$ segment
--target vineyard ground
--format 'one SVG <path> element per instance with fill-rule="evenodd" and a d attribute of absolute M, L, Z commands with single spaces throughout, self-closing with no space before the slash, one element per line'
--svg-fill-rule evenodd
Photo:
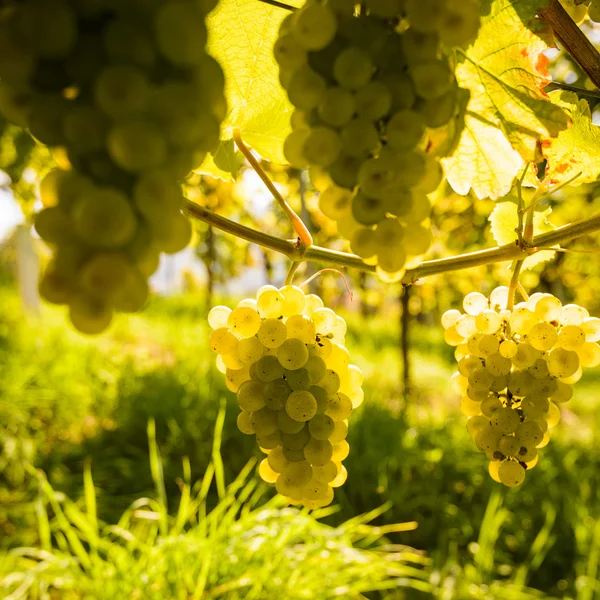
<path fill-rule="evenodd" d="M 446 388 L 454 357 L 442 341 L 441 328 L 415 324 L 411 333 L 413 381 L 416 389 L 406 409 L 398 387 L 400 373 L 397 332 L 383 316 L 364 321 L 348 314 L 348 345 L 356 362 L 365 372 L 365 403 L 351 422 L 348 482 L 335 493 L 339 511 L 323 519 L 334 527 L 354 516 L 390 502 L 390 507 L 375 523 L 419 522 L 415 531 L 389 534 L 388 540 L 425 551 L 432 560 L 432 578 L 441 585 L 471 583 L 481 590 L 499 579 L 516 591 L 524 584 L 541 591 L 540 596 L 593 600 L 600 591 L 600 581 L 593 563 L 600 547 L 600 410 L 600 397 L 593 391 L 600 378 L 600 368 L 587 372 L 538 466 L 520 490 L 500 489 L 486 474 L 485 458 L 473 447 L 458 409 L 458 399 Z M 207 346 L 206 309 L 200 296 L 158 299 L 141 316 L 121 317 L 108 336 L 88 341 L 63 326 L 63 313 L 44 306 L 42 319 L 23 318 L 15 292 L 9 287 L 0 288 L 0 422 L 0 432 L 0 546 L 36 545 L 39 541 L 35 518 L 37 486 L 24 467 L 28 460 L 45 471 L 55 489 L 75 500 L 82 499 L 84 459 L 90 457 L 101 520 L 114 523 L 133 499 L 154 494 L 148 458 L 147 422 L 153 417 L 163 461 L 167 496 L 172 507 L 178 497 L 183 457 L 190 457 L 192 481 L 202 477 L 211 457 L 214 425 L 222 403 L 227 405 L 221 450 L 226 480 L 232 481 L 256 451 L 252 440 L 241 435 L 235 425 L 235 404 L 213 367 L 213 357 Z"/>

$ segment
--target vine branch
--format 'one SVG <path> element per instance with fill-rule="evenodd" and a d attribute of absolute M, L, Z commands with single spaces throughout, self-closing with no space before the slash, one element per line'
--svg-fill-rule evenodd
<path fill-rule="evenodd" d="M 279 192 L 258 161 L 244 143 L 241 137 L 239 130 L 235 129 L 233 133 L 233 139 L 240 150 L 287 216 L 298 236 L 299 241 L 303 248 L 311 246 L 313 242 L 312 237 L 305 224 Z"/>
<path fill-rule="evenodd" d="M 539 16 L 553 31 L 555 36 L 565 49 L 588 76 L 595 86 L 600 89 L 600 54 L 590 41 L 557 0 L 550 0 L 547 7 L 539 11 Z"/>
<path fill-rule="evenodd" d="M 447 272 L 465 269 L 497 262 L 523 259 L 540 250 L 600 231 L 600 212 L 589 218 L 560 227 L 552 231 L 535 236 L 528 247 L 522 248 L 517 240 L 513 243 L 450 257 L 425 261 L 416 267 L 407 270 L 402 280 L 403 285 L 411 285 L 421 278 Z M 307 260 L 332 266 L 340 266 L 368 272 L 376 272 L 376 266 L 365 264 L 359 256 L 315 246 L 308 247 L 303 253 L 294 240 L 285 240 L 237 223 L 219 215 L 187 199 L 185 209 L 188 215 L 233 235 L 282 254 L 295 261 Z"/>

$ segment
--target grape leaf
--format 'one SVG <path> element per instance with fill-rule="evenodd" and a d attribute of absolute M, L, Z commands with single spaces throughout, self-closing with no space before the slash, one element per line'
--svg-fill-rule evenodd
<path fill-rule="evenodd" d="M 576 185 L 592 182 L 600 179 L 600 128 L 592 123 L 590 108 L 586 100 L 580 100 L 575 93 L 566 91 L 556 91 L 550 93 L 551 100 L 570 114 L 573 124 L 570 128 L 561 132 L 555 139 L 547 139 L 542 142 L 542 147 L 544 155 L 548 162 L 545 178 L 553 184 L 559 184 L 581 173 L 572 183 Z"/>
<path fill-rule="evenodd" d="M 238 128 L 244 141 L 266 159 L 279 163 L 286 163 L 283 154 L 283 142 L 291 128 L 289 122 L 292 108 L 278 79 L 278 68 L 273 56 L 273 45 L 277 37 L 279 25 L 289 12 L 256 0 L 221 0 L 215 10 L 208 16 L 208 51 L 219 62 L 224 70 L 226 81 L 226 94 L 229 110 L 223 126 L 223 139 L 230 139 L 232 130 Z M 297 6 L 298 0 L 289 3 Z"/>
<path fill-rule="evenodd" d="M 509 192 L 514 178 L 524 161 L 531 161 L 539 157 L 538 139 L 555 137 L 570 124 L 569 115 L 562 108 L 552 103 L 542 89 L 550 81 L 546 66 L 548 61 L 543 52 L 548 46 L 542 37 L 545 31 L 541 22 L 535 18 L 538 9 L 546 5 L 548 0 L 493 0 L 489 5 L 489 14 L 482 17 L 482 25 L 477 39 L 462 55 L 462 61 L 457 66 L 456 73 L 459 84 L 469 89 L 472 94 L 465 117 L 465 127 L 454 156 L 443 160 L 449 182 L 457 192 L 465 194 L 472 188 L 478 198 L 490 197 L 499 198 Z"/>
<path fill-rule="evenodd" d="M 517 199 L 513 196 L 507 196 L 506 201 L 500 202 L 496 205 L 489 218 L 492 234 L 497 244 L 502 245 L 513 243 L 518 239 L 517 231 L 518 223 L 518 214 Z M 534 235 L 536 235 L 554 230 L 556 227 L 547 220 L 552 210 L 549 206 L 543 210 L 535 211 L 533 219 Z M 544 250 L 536 253 L 526 258 L 523 265 L 523 269 L 531 269 L 537 265 L 554 258 L 556 252 Z"/>
<path fill-rule="evenodd" d="M 208 175 L 226 181 L 234 181 L 238 176 L 240 170 L 244 162 L 244 156 L 238 151 L 236 151 L 234 143 L 232 139 L 220 141 L 217 151 L 208 154 L 200 167 L 194 171 L 199 173 Z"/>

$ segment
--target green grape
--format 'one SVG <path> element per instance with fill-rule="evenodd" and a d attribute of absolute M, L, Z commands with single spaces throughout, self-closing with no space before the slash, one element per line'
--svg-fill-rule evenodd
<path fill-rule="evenodd" d="M 328 369 L 322 379 L 318 383 L 319 386 L 324 389 L 327 394 L 331 395 L 336 393 L 339 389 L 341 383 L 339 375 L 332 369 Z"/>
<path fill-rule="evenodd" d="M 595 367 L 600 365 L 600 347 L 598 344 L 591 342 L 586 342 L 576 351 L 580 361 L 580 365 L 583 367 Z"/>
<path fill-rule="evenodd" d="M 72 219 L 74 231 L 82 240 L 91 245 L 97 246 L 112 247 L 122 246 L 132 239 L 136 229 L 137 221 L 130 204 L 124 194 L 115 188 L 97 188 L 87 195 L 80 197 L 72 208 Z"/>
<path fill-rule="evenodd" d="M 525 478 L 525 470 L 519 462 L 511 461 L 505 461 L 500 464 L 498 468 L 498 477 L 500 482 L 509 487 L 517 487 L 522 484 Z"/>
<path fill-rule="evenodd" d="M 227 368 L 233 370 L 240 370 L 245 367 L 244 363 L 240 360 L 236 353 L 234 348 L 234 352 L 223 354 L 222 359 Z"/>
<path fill-rule="evenodd" d="M 457 46 L 462 45 L 472 40 L 476 37 L 480 25 L 479 4 L 474 0 L 452 0 L 446 3 L 445 10 L 439 28 L 440 39 L 445 44 L 449 46 Z"/>
<path fill-rule="evenodd" d="M 277 359 L 284 368 L 291 370 L 295 370 L 303 367 L 308 360 L 308 350 L 305 343 L 298 339 L 291 338 L 293 339 L 286 339 L 277 350 Z"/>
<path fill-rule="evenodd" d="M 333 452 L 333 445 L 327 440 L 318 440 L 312 437 L 304 448 L 304 456 L 309 463 L 314 466 L 323 466 L 332 460 Z"/>
<path fill-rule="evenodd" d="M 319 308 L 313 312 L 311 318 L 315 325 L 318 334 L 326 336 L 334 331 L 336 327 L 336 315 L 330 308 Z"/>
<path fill-rule="evenodd" d="M 334 86 L 328 88 L 317 110 L 320 118 L 327 124 L 337 128 L 342 127 L 348 123 L 354 115 L 357 109 L 357 98 L 349 91 L 338 86 Z"/>
<path fill-rule="evenodd" d="M 513 365 L 518 369 L 526 369 L 532 366 L 540 355 L 540 352 L 535 349 L 528 343 L 523 343 L 518 345 L 517 352 L 512 359 Z"/>
<path fill-rule="evenodd" d="M 536 349 L 542 351 L 547 351 L 553 348 L 557 341 L 558 336 L 555 327 L 549 323 L 545 322 L 541 322 L 535 324 L 529 331 L 527 335 L 527 341 Z"/>
<path fill-rule="evenodd" d="M 151 90 L 150 84 L 142 70 L 132 65 L 112 65 L 104 68 L 95 81 L 94 88 L 94 99 L 99 108 L 112 118 L 119 119 L 141 112 L 145 109 L 150 97 Z"/>
<path fill-rule="evenodd" d="M 494 376 L 500 376 L 509 374 L 511 369 L 511 359 L 504 357 L 499 353 L 494 353 L 486 358 L 486 368 L 488 372 Z"/>
<path fill-rule="evenodd" d="M 425 123 L 421 114 L 412 110 L 406 109 L 393 114 L 386 128 L 387 138 L 390 146 L 398 150 L 409 150 L 415 147 L 422 138 L 425 131 Z"/>
<path fill-rule="evenodd" d="M 301 288 L 291 285 L 286 285 L 279 290 L 283 296 L 282 313 L 284 317 L 289 317 L 293 315 L 301 313 L 303 311 L 305 304 L 305 295 Z"/>
<path fill-rule="evenodd" d="M 153 66 L 156 60 L 156 53 L 153 42 L 148 32 L 135 20 L 122 15 L 108 25 L 103 36 L 104 46 L 108 55 L 113 63 L 124 64 L 130 63 L 145 68 L 149 68 Z"/>
<path fill-rule="evenodd" d="M 430 230 L 422 225 L 412 225 L 404 229 L 404 248 L 407 254 L 412 256 L 416 256 L 424 254 L 429 250 L 432 242 L 432 235 Z"/>
<path fill-rule="evenodd" d="M 258 380 L 268 383 L 276 380 L 283 376 L 284 370 L 276 356 L 269 355 L 265 355 L 256 362 L 256 369 Z"/>
<path fill-rule="evenodd" d="M 134 190 L 134 201 L 137 208 L 146 219 L 160 225 L 164 219 L 171 215 L 179 212 L 182 201 L 182 195 L 180 186 L 173 180 L 169 173 L 163 170 L 151 170 L 144 173 L 137 179 Z"/>
<path fill-rule="evenodd" d="M 289 98 L 293 105 L 301 110 L 308 111 L 315 109 L 322 103 L 326 95 L 327 85 L 324 79 L 307 65 L 305 65 L 296 70 L 291 77 L 287 89 Z"/>
<path fill-rule="evenodd" d="M 581 327 L 586 337 L 586 342 L 596 342 L 600 341 L 600 319 L 593 317 L 591 318 L 587 318 L 582 322 Z"/>
<path fill-rule="evenodd" d="M 22 41 L 24 47 L 28 48 L 41 58 L 48 59 L 57 59 L 66 57 L 71 51 L 75 44 L 77 37 L 77 24 L 76 15 L 66 2 L 60 1 L 48 2 L 41 0 L 32 0 L 19 5 L 15 25 L 17 34 Z"/>
<path fill-rule="evenodd" d="M 129 172 L 138 172 L 160 166 L 167 157 L 167 148 L 160 131 L 152 122 L 140 118 L 123 122 L 112 127 L 108 134 L 107 141 L 107 147 L 111 157 L 117 165 Z"/>
<path fill-rule="evenodd" d="M 538 358 L 528 369 L 528 370 L 536 379 L 540 380 L 544 380 L 549 377 L 549 373 L 546 361 L 542 358 Z"/>
<path fill-rule="evenodd" d="M 283 148 L 284 156 L 291 166 L 298 169 L 302 169 L 307 167 L 308 163 L 304 155 L 304 145 L 311 131 L 309 128 L 293 130 L 285 139 Z"/>
<path fill-rule="evenodd" d="M 305 422 L 296 420 L 291 418 L 286 411 L 284 405 L 284 408 L 278 410 L 277 415 L 277 424 L 279 428 L 282 432 L 282 435 L 287 434 L 292 435 L 297 434 L 302 431 L 305 426 Z"/>
<path fill-rule="evenodd" d="M 485 452 L 488 456 L 497 451 L 499 442 L 502 436 L 502 434 L 494 429 L 488 422 L 485 425 L 475 431 L 473 437 L 475 444 L 481 451 Z"/>
<path fill-rule="evenodd" d="M 476 319 L 471 315 L 466 314 L 459 317 L 454 326 L 456 330 L 462 337 L 467 338 L 474 334 L 478 331 L 476 323 Z M 483 333 L 480 337 L 480 341 L 484 339 Z"/>
<path fill-rule="evenodd" d="M 286 465 L 281 474 L 286 486 L 290 486 L 298 488 L 308 484 L 311 480 L 313 473 L 312 467 L 308 462 L 303 460 L 303 461 L 296 462 Z"/>
<path fill-rule="evenodd" d="M 340 134 L 340 138 L 345 153 L 351 156 L 359 158 L 364 158 L 377 150 L 380 143 L 379 135 L 376 129 L 370 121 L 360 118 L 355 118 L 342 128 Z"/>
<path fill-rule="evenodd" d="M 273 471 L 277 473 L 281 473 L 287 465 L 288 463 L 283 454 L 283 449 L 281 446 L 274 449 L 269 453 L 267 457 L 267 461 L 269 466 Z"/>
<path fill-rule="evenodd" d="M 406 15 L 412 27 L 421 32 L 432 32 L 437 30 L 442 20 L 445 2 L 444 0 L 405 0 L 405 7 Z"/>
<path fill-rule="evenodd" d="M 203 16 L 194 3 L 181 0 L 175 0 L 161 6 L 155 15 L 154 22 L 157 42 L 160 50 L 165 57 L 175 65 L 181 67 L 190 67 L 198 64 L 202 61 L 207 37 L 206 27 Z"/>
<path fill-rule="evenodd" d="M 313 478 L 317 481 L 324 483 L 330 483 L 337 477 L 338 473 L 338 466 L 333 461 L 329 461 L 321 466 L 312 466 Z"/>
<path fill-rule="evenodd" d="M 311 419 L 316 414 L 317 406 L 316 400 L 309 391 L 302 390 L 300 391 L 293 391 L 288 398 L 285 405 L 285 409 L 287 413 L 294 421 L 305 422 Z"/>
<path fill-rule="evenodd" d="M 518 350 L 518 345 L 514 341 L 510 340 L 505 340 L 500 343 L 499 349 L 499 353 L 504 357 L 511 359 L 517 354 Z"/>
<path fill-rule="evenodd" d="M 330 395 L 328 407 L 325 414 L 330 417 L 335 421 L 342 421 L 348 418 L 352 411 L 352 403 L 349 397 L 345 394 L 339 392 L 334 394 Z"/>
<path fill-rule="evenodd" d="M 503 455 L 508 456 L 517 456 L 521 447 L 519 440 L 513 436 L 503 435 L 500 439 L 498 443 L 498 449 Z"/>
<path fill-rule="evenodd" d="M 225 376 L 226 374 L 225 380 L 227 388 L 231 391 L 235 393 L 239 390 L 240 386 L 245 382 L 250 380 L 250 376 L 248 367 L 245 367 L 237 369 L 232 369 L 228 367 Z"/>
<path fill-rule="evenodd" d="M 319 209 L 328 217 L 334 220 L 338 220 L 344 217 L 351 209 L 352 203 L 353 201 L 351 192 L 336 186 L 331 186 L 319 195 Z"/>
<path fill-rule="evenodd" d="M 559 331 L 557 345 L 567 350 L 577 351 L 586 341 L 586 335 L 583 329 L 577 325 L 566 325 Z"/>
<path fill-rule="evenodd" d="M 415 88 L 417 95 L 426 100 L 437 98 L 442 96 L 449 91 L 454 81 L 454 77 L 447 64 L 441 60 L 430 60 L 412 66 L 410 72 Z"/>
<path fill-rule="evenodd" d="M 56 245 L 69 239 L 72 235 L 72 227 L 68 216 L 59 206 L 51 206 L 43 210 L 35 215 L 35 229 L 39 236 L 47 243 Z"/>
<path fill-rule="evenodd" d="M 348 443 L 345 439 L 341 441 L 332 445 L 332 455 L 331 459 L 335 462 L 340 462 L 344 460 L 349 454 L 350 448 Z"/>
<path fill-rule="evenodd" d="M 533 395 L 525 397 L 522 402 L 521 408 L 525 417 L 529 419 L 539 419 L 543 418 L 548 414 L 549 406 L 549 401 L 544 396 L 532 394 Z"/>
<path fill-rule="evenodd" d="M 329 174 L 334 184 L 348 189 L 352 189 L 356 186 L 358 178 L 357 175 L 361 162 L 359 158 L 350 155 L 344 152 L 343 148 L 341 153 L 337 160 L 329 167 Z"/>
<path fill-rule="evenodd" d="M 335 14 L 329 7 L 323 4 L 312 3 L 296 13 L 294 17 L 291 30 L 296 39 L 302 46 L 308 50 L 315 51 L 323 48 L 331 42 L 336 32 L 337 26 Z"/>
<path fill-rule="evenodd" d="M 279 319 L 282 315 L 283 295 L 273 286 L 265 286 L 257 292 L 257 309 L 259 314 L 262 319 Z"/>
<path fill-rule="evenodd" d="M 438 97 L 422 101 L 419 105 L 418 109 L 428 127 L 433 128 L 441 127 L 447 124 L 455 115 L 457 111 L 458 97 L 457 88 L 451 88 L 448 92 Z"/>
<path fill-rule="evenodd" d="M 268 348 L 278 348 L 285 341 L 287 334 L 286 325 L 278 319 L 273 318 L 269 318 L 262 321 L 257 334 L 258 338 L 263 345 Z"/>
<path fill-rule="evenodd" d="M 311 319 L 301 314 L 296 314 L 289 317 L 285 324 L 288 338 L 297 338 L 305 344 L 309 344 L 315 342 L 316 330 L 315 325 Z"/>
<path fill-rule="evenodd" d="M 281 445 L 281 434 L 279 430 L 276 430 L 274 433 L 266 435 L 257 435 L 256 440 L 259 447 L 263 450 L 271 450 Z"/>
<path fill-rule="evenodd" d="M 358 181 L 361 187 L 361 191 L 367 196 L 374 198 L 384 199 L 386 193 L 398 183 L 398 174 L 397 169 L 399 165 L 391 157 L 380 155 L 379 157 L 369 159 L 363 162 L 358 173 Z"/>
<path fill-rule="evenodd" d="M 99 253 L 89 260 L 83 267 L 80 274 L 81 282 L 83 288 L 88 295 L 92 298 L 100 299 L 109 304 L 114 304 L 125 291 L 123 288 L 133 270 L 132 266 L 126 257 L 120 253 Z"/>
<path fill-rule="evenodd" d="M 392 94 L 388 87 L 382 81 L 374 80 L 359 88 L 356 93 L 356 110 L 359 116 L 372 121 L 376 121 L 386 116 L 389 112 L 392 102 Z"/>
<path fill-rule="evenodd" d="M 289 33 L 279 37 L 276 41 L 273 48 L 274 57 L 282 70 L 292 72 L 307 64 L 307 51 L 299 42 L 293 34 Z"/>
<path fill-rule="evenodd" d="M 287 382 L 292 391 L 297 391 L 308 390 L 312 384 L 312 381 L 309 373 L 307 369 L 301 368 L 293 371 L 286 370 L 284 375 Z"/>
<path fill-rule="evenodd" d="M 168 218 L 165 218 L 160 224 L 156 223 L 152 223 L 152 231 L 154 238 L 154 245 L 162 251 L 169 254 L 174 254 L 184 249 L 189 245 L 192 235 L 192 228 L 189 220 L 180 213 L 175 213 Z"/>
<path fill-rule="evenodd" d="M 278 425 L 277 420 L 277 412 L 265 407 L 251 413 L 249 421 L 253 429 L 257 435 L 268 435 L 274 433 L 277 429 Z"/>
<path fill-rule="evenodd" d="M 280 474 L 272 469 L 268 462 L 268 458 L 265 459 L 263 459 L 259 465 L 259 475 L 264 482 L 269 483 L 275 483 Z"/>
<path fill-rule="evenodd" d="M 540 298 L 535 305 L 535 316 L 540 320 L 551 322 L 560 319 L 562 312 L 562 306 L 561 301 L 549 294 Z"/>
<path fill-rule="evenodd" d="M 265 348 L 259 340 L 255 337 L 240 339 L 236 348 L 238 356 L 243 363 L 252 364 L 262 357 Z"/>
<path fill-rule="evenodd" d="M 385 219 L 386 213 L 386 204 L 384 200 L 380 198 L 370 197 L 359 191 L 352 199 L 352 214 L 355 220 L 360 224 L 369 226 L 374 225 Z"/>
<path fill-rule="evenodd" d="M 373 72 L 374 66 L 368 54 L 363 50 L 354 46 L 350 46 L 340 53 L 335 60 L 333 67 L 333 76 L 340 86 L 344 88 L 357 89 L 367 84 L 370 80 Z"/>
<path fill-rule="evenodd" d="M 69 316 L 72 323 L 75 328 L 82 333 L 89 335 L 97 335 L 107 329 L 112 320 L 113 313 L 103 302 L 82 296 L 77 296 L 71 299 L 69 309 Z"/>
<path fill-rule="evenodd" d="M 548 354 L 547 361 L 548 369 L 551 375 L 555 377 L 564 378 L 569 377 L 577 371 L 579 367 L 579 357 L 576 352 L 559 348 L 555 348 Z"/>
<path fill-rule="evenodd" d="M 242 338 L 248 338 L 254 336 L 258 331 L 261 324 L 261 320 L 259 315 L 256 310 L 248 307 L 238 307 L 229 314 L 227 324 L 233 333 Z"/>
<path fill-rule="evenodd" d="M 236 422 L 237 426 L 241 433 L 248 435 L 253 435 L 255 432 L 252 424 L 250 420 L 251 414 L 245 411 L 242 411 L 238 414 Z"/>
<path fill-rule="evenodd" d="M 589 317 L 588 311 L 584 308 L 573 304 L 563 306 L 560 320 L 563 326 L 574 325 L 578 326 L 582 324 L 584 320 Z"/>
<path fill-rule="evenodd" d="M 528 448 L 534 448 L 543 440 L 543 433 L 539 425 L 532 421 L 525 421 L 516 428 L 515 433 L 522 446 Z"/>
<path fill-rule="evenodd" d="M 285 406 L 285 402 L 292 391 L 286 380 L 277 379 L 266 384 L 263 393 L 265 405 L 274 410 L 279 410 Z"/>
<path fill-rule="evenodd" d="M 67 143 L 78 153 L 88 153 L 101 150 L 105 145 L 106 130 L 108 126 L 107 118 L 98 110 L 90 105 L 82 105 L 69 109 L 65 114 L 63 120 L 64 135 Z"/>
<path fill-rule="evenodd" d="M 316 127 L 311 130 L 305 140 L 303 148 L 303 154 L 310 164 L 327 167 L 334 163 L 341 153 L 342 147 L 342 143 L 338 134 L 333 129 L 326 127 Z"/>

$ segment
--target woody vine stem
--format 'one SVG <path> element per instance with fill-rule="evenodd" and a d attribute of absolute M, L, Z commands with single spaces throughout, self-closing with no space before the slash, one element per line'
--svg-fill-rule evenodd
<path fill-rule="evenodd" d="M 298 237 L 294 240 L 285 240 L 240 224 L 215 213 L 189 200 L 186 201 L 185 210 L 189 216 L 243 239 L 287 256 L 294 263 L 287 278 L 292 279 L 299 262 L 311 261 L 335 267 L 345 267 L 373 273 L 377 267 L 367 264 L 358 256 L 313 245 L 310 234 L 300 219 L 278 192 L 241 139 L 239 132 L 235 132 L 234 141 L 269 189 L 290 220 Z M 401 281 L 405 285 L 409 285 L 424 277 L 497 262 L 516 260 L 513 293 L 518 286 L 518 272 L 525 258 L 533 253 L 600 231 L 600 212 L 585 219 L 537 236 L 532 236 L 533 204 L 527 207 L 519 206 L 519 238 L 514 243 L 446 258 L 425 261 L 416 267 L 407 270 Z M 552 30 L 559 41 L 590 78 L 596 87 L 600 88 L 600 54 L 570 17 L 557 0 L 550 0 L 548 6 L 539 12 L 539 16 Z M 268 2 L 282 8 L 288 7 L 272 0 Z M 523 214 L 527 210 L 527 217 L 523 224 Z M 540 194 L 536 203 L 544 198 Z"/>

